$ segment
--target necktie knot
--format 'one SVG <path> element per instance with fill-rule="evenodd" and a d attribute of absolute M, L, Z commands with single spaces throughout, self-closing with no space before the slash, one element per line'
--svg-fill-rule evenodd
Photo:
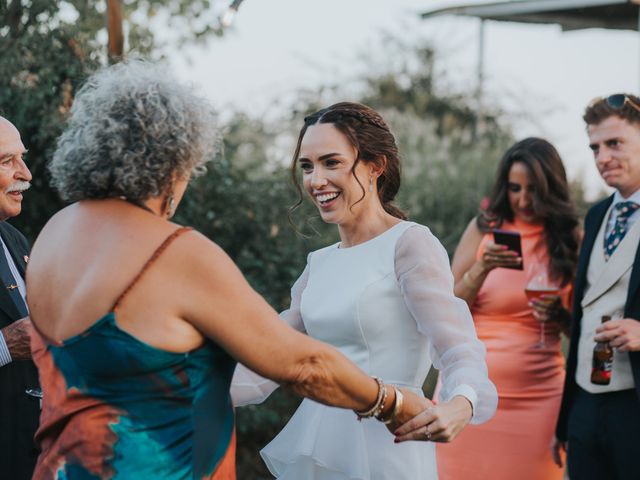
<path fill-rule="evenodd" d="M 614 207 L 617 212 L 617 219 L 626 221 L 640 206 L 639 204 L 632 201 L 626 201 L 617 203 Z"/>
<path fill-rule="evenodd" d="M 627 232 L 627 222 L 629 218 L 640 206 L 640 205 L 632 201 L 623 201 L 614 205 L 614 209 L 617 214 L 614 227 L 610 233 L 605 237 L 604 252 L 605 259 L 608 260 L 621 242 Z"/>

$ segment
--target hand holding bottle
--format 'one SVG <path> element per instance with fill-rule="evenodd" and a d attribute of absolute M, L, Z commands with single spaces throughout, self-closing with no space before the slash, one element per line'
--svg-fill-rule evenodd
<path fill-rule="evenodd" d="M 614 348 L 621 352 L 630 351 L 640 351 L 640 321 L 630 318 L 615 318 L 596 328 L 596 335 L 593 339 L 597 342 L 608 342 Z"/>

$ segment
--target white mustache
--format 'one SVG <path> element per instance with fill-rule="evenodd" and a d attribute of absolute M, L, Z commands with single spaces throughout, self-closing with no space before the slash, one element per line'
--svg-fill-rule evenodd
<path fill-rule="evenodd" d="M 31 186 L 30 182 L 24 181 L 18 181 L 8 187 L 9 188 L 5 191 L 8 193 L 15 192 L 22 192 L 28 190 Z"/>

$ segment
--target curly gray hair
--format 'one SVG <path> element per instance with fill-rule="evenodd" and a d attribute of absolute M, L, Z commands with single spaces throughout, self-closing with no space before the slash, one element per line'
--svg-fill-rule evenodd
<path fill-rule="evenodd" d="M 79 91 L 74 101 L 67 127 L 58 140 L 57 149 L 49 166 L 53 185 L 65 201 L 73 202 L 85 199 L 124 197 L 139 204 L 151 197 L 167 194 L 175 177 L 182 179 L 204 172 L 204 164 L 215 155 L 219 142 L 219 134 L 216 124 L 216 116 L 209 103 L 175 80 L 163 66 L 139 60 L 135 60 L 102 69 L 90 77 Z"/>

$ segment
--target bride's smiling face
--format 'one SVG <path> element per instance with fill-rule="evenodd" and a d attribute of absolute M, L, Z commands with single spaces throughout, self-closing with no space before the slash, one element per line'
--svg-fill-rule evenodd
<path fill-rule="evenodd" d="M 369 202 L 377 200 L 377 194 L 368 190 L 373 168 L 360 160 L 353 169 L 357 156 L 357 151 L 347 138 L 331 123 L 320 123 L 311 126 L 307 129 L 301 143 L 300 152 L 297 162 L 302 172 L 302 179 L 304 188 L 318 209 L 324 222 L 342 225 L 355 220 Z"/>

